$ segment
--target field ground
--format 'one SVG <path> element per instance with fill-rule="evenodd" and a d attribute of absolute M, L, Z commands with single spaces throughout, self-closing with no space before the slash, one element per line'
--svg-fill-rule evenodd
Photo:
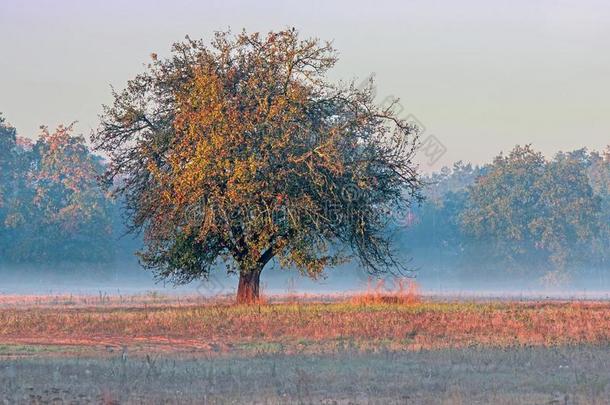
<path fill-rule="evenodd" d="M 168 355 L 141 357 L 39 357 L 24 349 L 31 356 L 0 360 L 0 396 L 6 404 L 22 403 L 55 404 L 65 403 L 146 404 L 176 403 L 219 404 L 229 403 L 382 404 L 607 404 L 610 397 L 610 347 L 581 346 L 547 347 L 442 349 L 429 351 L 369 353 L 347 352 L 331 355 L 264 355 L 245 358 L 209 358 Z"/>
<path fill-rule="evenodd" d="M 208 301 L 193 297 L 174 298 L 155 295 L 132 297 L 0 297 L 0 403 L 28 403 L 278 403 L 357 404 L 361 403 L 534 404 L 610 404 L 610 302 L 583 301 L 575 302 L 420 301 L 408 296 L 395 297 L 371 296 L 346 298 L 312 297 L 273 297 L 267 304 L 248 307 L 231 305 L 223 300 Z"/>

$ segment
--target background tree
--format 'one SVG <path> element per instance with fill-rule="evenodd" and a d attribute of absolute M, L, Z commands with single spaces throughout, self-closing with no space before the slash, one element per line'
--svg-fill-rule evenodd
<path fill-rule="evenodd" d="M 601 212 L 599 220 L 599 227 L 600 229 L 598 237 L 594 241 L 591 252 L 587 252 L 588 256 L 596 260 L 595 264 L 604 268 L 610 263 L 610 146 L 608 146 L 604 152 L 592 152 L 589 157 L 589 176 L 591 185 L 595 194 L 600 197 L 601 205 Z"/>
<path fill-rule="evenodd" d="M 532 231 L 540 235 L 540 247 L 551 252 L 551 259 L 555 265 L 562 266 L 575 257 L 574 253 L 582 251 L 580 244 L 589 245 L 599 232 L 599 219 L 601 212 L 600 197 L 596 195 L 589 181 L 588 170 L 590 163 L 589 156 L 585 149 L 581 149 L 573 152 L 556 154 L 553 160 L 547 163 L 544 175 L 540 180 L 542 193 L 540 197 L 543 205 L 543 214 L 532 225 Z"/>
<path fill-rule="evenodd" d="M 103 166 L 99 158 L 91 154 L 83 137 L 72 135 L 73 129 L 71 125 L 66 127 L 60 125 L 53 133 L 43 126 L 41 134 L 32 151 L 32 169 L 28 176 L 33 194 L 28 229 L 27 236 L 22 245 L 27 252 L 38 260 L 54 261 L 62 257 L 76 261 L 107 262 L 112 255 L 109 212 L 111 203 L 98 183 L 98 178 L 103 172 Z"/>
<path fill-rule="evenodd" d="M 16 129 L 6 123 L 0 112 L 0 209 L 6 207 L 11 192 L 12 184 L 12 179 L 14 171 L 14 157 L 16 145 Z"/>
<path fill-rule="evenodd" d="M 98 184 L 98 177 L 104 172 L 101 160 L 89 151 L 82 136 L 72 136 L 72 126 L 60 127 L 52 133 L 45 127 L 35 144 L 16 136 L 16 131 L 11 128 L 8 137 L 7 148 L 0 149 L 2 156 L 2 179 L 4 193 L 0 239 L 1 261 L 5 263 L 25 263 L 108 262 L 113 256 L 113 244 L 109 214 L 113 203 Z"/>
<path fill-rule="evenodd" d="M 404 230 L 403 239 L 405 246 L 417 249 L 417 255 L 454 257 L 461 254 L 468 241 L 468 236 L 463 230 L 461 224 L 461 216 L 468 201 L 468 189 L 483 172 L 482 168 L 461 161 L 455 163 L 452 168 L 446 167 L 437 172 L 423 178 L 424 187 L 422 191 L 425 201 L 412 209 L 416 219 L 413 225 Z"/>
<path fill-rule="evenodd" d="M 532 259 L 539 258 L 547 269 L 547 275 L 556 275 L 565 268 L 570 253 L 577 251 L 577 244 L 590 241 L 597 230 L 600 202 L 589 183 L 587 173 L 588 163 L 584 150 L 566 154 L 560 153 L 550 162 L 529 146 L 517 147 L 506 156 L 499 155 L 488 169 L 487 174 L 479 177 L 476 183 L 469 191 L 469 203 L 462 216 L 465 229 L 479 239 L 490 241 L 495 245 L 493 250 L 512 260 L 525 260 L 531 263 Z M 547 259 L 551 261 L 552 266 L 545 266 Z"/>
<path fill-rule="evenodd" d="M 101 127 L 94 139 L 96 146 L 111 156 L 108 180 L 121 179 L 115 190 L 124 196 L 133 230 L 143 229 L 146 248 L 140 255 L 142 263 L 160 276 L 181 283 L 208 276 L 215 263 L 224 262 L 230 271 L 239 271 L 238 303 L 258 299 L 261 270 L 274 257 L 282 267 L 294 266 L 314 278 L 325 268 L 353 255 L 371 272 L 400 270 L 400 263 L 395 259 L 386 230 L 389 210 L 406 209 L 418 195 L 419 181 L 412 160 L 415 148 L 414 129 L 394 115 L 392 107 L 382 110 L 375 105 L 371 89 L 357 90 L 354 85 L 331 85 L 325 79 L 326 72 L 337 60 L 332 46 L 314 39 L 300 40 L 295 29 L 265 35 L 218 33 L 209 48 L 200 41 L 189 40 L 174 45 L 172 57 L 160 61 L 155 54 L 147 71 L 137 76 L 104 112 Z"/>
<path fill-rule="evenodd" d="M 11 203 L 14 197 L 15 189 L 15 165 L 16 143 L 16 130 L 5 122 L 4 118 L 0 113 L 0 229 L 4 228 Z M 3 251 L 3 247 L 6 243 L 7 239 L 0 236 L 0 260 Z"/>

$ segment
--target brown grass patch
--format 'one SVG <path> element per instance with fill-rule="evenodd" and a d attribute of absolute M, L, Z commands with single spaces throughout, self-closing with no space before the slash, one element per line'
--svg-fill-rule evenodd
<path fill-rule="evenodd" d="M 356 294 L 351 297 L 349 302 L 359 305 L 366 304 L 398 304 L 407 305 L 416 303 L 420 301 L 420 294 L 418 286 L 414 280 L 405 278 L 396 280 L 396 285 L 393 287 L 388 287 L 383 279 L 379 280 L 373 284 L 373 280 L 369 278 L 366 292 L 362 294 Z"/>

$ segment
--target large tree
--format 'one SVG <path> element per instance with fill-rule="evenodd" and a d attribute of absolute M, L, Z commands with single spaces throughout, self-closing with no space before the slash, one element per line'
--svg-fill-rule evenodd
<path fill-rule="evenodd" d="M 180 283 L 206 276 L 220 262 L 240 275 L 237 298 L 240 303 L 258 300 L 260 273 L 273 257 L 283 267 L 295 267 L 314 278 L 325 268 L 355 255 L 369 272 L 400 270 L 400 263 L 393 254 L 386 227 L 390 211 L 404 209 L 418 196 L 419 180 L 412 160 L 416 145 L 415 129 L 395 115 L 392 107 L 381 109 L 375 105 L 371 87 L 359 91 L 353 83 L 334 85 L 326 81 L 326 73 L 337 61 L 332 45 L 313 39 L 301 40 L 294 29 L 265 35 L 217 33 L 210 46 L 190 39 L 174 45 L 171 57 L 162 60 L 153 54 L 147 70 L 130 81 L 124 91 L 114 93 L 114 104 L 104 108 L 100 129 L 94 137 L 95 145 L 111 157 L 108 179 L 125 198 L 132 230 L 144 230 L 145 248 L 139 255 L 142 263 L 161 277 Z"/>

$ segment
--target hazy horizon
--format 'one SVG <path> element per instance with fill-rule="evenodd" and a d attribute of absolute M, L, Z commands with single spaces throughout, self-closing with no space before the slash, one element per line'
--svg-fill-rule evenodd
<path fill-rule="evenodd" d="M 400 96 L 406 113 L 414 114 L 448 150 L 434 165 L 421 164 L 426 172 L 461 159 L 481 164 L 518 144 L 530 143 L 549 156 L 558 151 L 586 147 L 601 150 L 610 142 L 610 120 L 606 111 L 610 103 L 610 54 L 607 49 L 609 6 L 601 2 L 492 2 L 471 1 L 464 3 L 408 1 L 305 3 L 271 1 L 255 5 L 240 1 L 198 3 L 189 1 L 172 2 L 84 3 L 69 0 L 20 2 L 9 0 L 0 5 L 1 44 L 4 56 L 0 59 L 0 110 L 24 137 L 37 137 L 39 126 L 78 121 L 76 130 L 87 136 L 97 125 L 102 104 L 111 102 L 110 85 L 120 89 L 147 63 L 152 52 L 166 56 L 172 43 L 188 36 L 210 40 L 214 31 L 227 29 L 265 32 L 294 26 L 305 35 L 333 41 L 341 59 L 330 74 L 331 80 L 361 78 L 376 74 L 379 101 L 389 95 Z"/>

